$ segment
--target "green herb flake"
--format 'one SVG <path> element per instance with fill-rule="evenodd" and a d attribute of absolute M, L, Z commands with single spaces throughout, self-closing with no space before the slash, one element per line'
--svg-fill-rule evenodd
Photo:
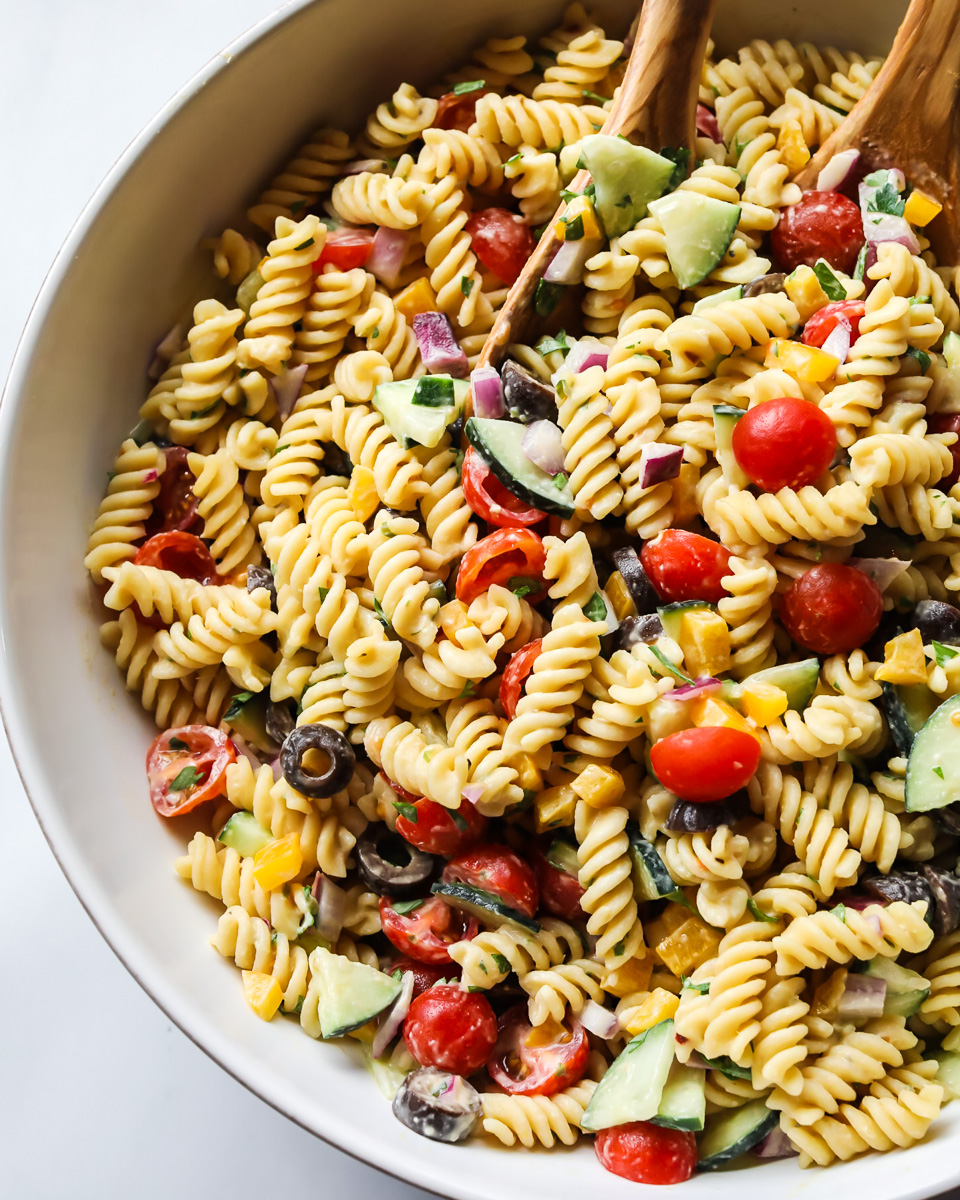
<path fill-rule="evenodd" d="M 600 621 L 605 620 L 607 611 L 605 602 L 601 593 L 595 592 L 587 603 L 583 608 L 584 615 L 592 621 Z"/>
<path fill-rule="evenodd" d="M 293 202 L 288 206 L 288 210 L 292 216 L 303 210 L 302 209 L 306 207 L 307 202 L 304 198 Z"/>
<path fill-rule="evenodd" d="M 397 536 L 395 532 L 390 528 L 388 524 L 385 522 L 380 525 L 379 529 L 382 536 L 388 539 Z"/>
<path fill-rule="evenodd" d="M 757 905 L 754 899 L 750 897 L 747 902 L 748 909 L 755 919 L 761 921 L 771 923 L 776 923 L 777 918 L 763 912 Z"/>
<path fill-rule="evenodd" d="M 564 241 L 580 241 L 584 236 L 584 226 L 583 217 L 580 213 L 572 218 L 560 218 L 564 227 Z"/>
<path fill-rule="evenodd" d="M 491 956 L 499 972 L 505 975 L 509 974 L 511 970 L 511 965 L 509 961 L 505 956 L 498 952 L 493 952 Z"/>
<path fill-rule="evenodd" d="M 582 89 L 582 97 L 587 100 L 594 102 L 600 105 L 604 105 L 610 99 L 588 89 Z"/>
<path fill-rule="evenodd" d="M 299 251 L 308 248 L 314 244 L 314 238 L 310 237 L 303 242 L 298 245 L 294 247 L 295 251 Z"/>
<path fill-rule="evenodd" d="M 931 643 L 934 650 L 936 661 L 938 666 L 943 667 L 947 662 L 956 657 L 960 652 L 956 649 L 935 640 Z"/>
<path fill-rule="evenodd" d="M 379 600 L 374 597 L 374 612 L 385 628 L 390 628 L 390 623 L 383 610 Z"/>
<path fill-rule="evenodd" d="M 229 721 L 239 716 L 247 702 L 253 697 L 253 693 L 249 691 L 246 691 L 235 694 L 232 698 L 223 718 L 225 721 Z"/>
<path fill-rule="evenodd" d="M 450 810 L 450 816 L 454 823 L 461 832 L 466 832 L 469 826 L 466 819 L 456 810 Z"/>
<path fill-rule="evenodd" d="M 676 189 L 685 179 L 690 158 L 690 149 L 686 147 L 675 148 L 667 147 L 659 150 L 660 156 L 675 163 L 675 169 L 667 185 L 667 191 Z"/>
<path fill-rule="evenodd" d="M 518 597 L 522 598 L 539 590 L 540 585 L 537 582 L 525 577 L 511 577 L 508 582 L 509 589 Z"/>
<path fill-rule="evenodd" d="M 613 947 L 613 954 L 618 957 L 623 955 L 625 952 L 625 941 L 621 940 Z"/>
<path fill-rule="evenodd" d="M 937 766 L 933 768 L 933 773 L 936 774 L 942 781 L 944 778 L 944 773 L 942 767 Z"/>
<path fill-rule="evenodd" d="M 394 901 L 392 905 L 394 911 L 401 915 L 405 915 L 416 910 L 424 904 L 423 898 L 403 901 Z"/>
<path fill-rule="evenodd" d="M 861 248 L 856 263 L 853 275 L 854 280 L 863 281 L 865 272 L 867 246 L 866 242 Z"/>
<path fill-rule="evenodd" d="M 721 1056 L 715 1059 L 708 1059 L 704 1057 L 703 1061 L 729 1078 L 752 1079 L 752 1068 L 740 1066 L 727 1056 Z"/>
<path fill-rule="evenodd" d="M 821 259 L 813 265 L 813 270 L 822 289 L 830 301 L 834 302 L 844 300 L 846 296 L 846 289 L 826 262 Z"/>
<path fill-rule="evenodd" d="M 459 696 L 459 698 L 463 699 L 472 697 L 476 695 L 476 689 L 473 681 L 467 680 Z"/>
<path fill-rule="evenodd" d="M 560 329 L 554 337 L 546 336 L 541 338 L 536 347 L 537 351 L 544 357 L 552 353 L 557 352 L 564 354 L 568 353 L 571 347 L 564 329 Z"/>
<path fill-rule="evenodd" d="M 393 805 L 402 816 L 410 822 L 414 824 L 418 824 L 418 814 L 415 805 L 398 799 L 393 801 Z"/>
<path fill-rule="evenodd" d="M 475 281 L 463 275 L 460 282 L 460 290 L 465 297 L 469 297 L 475 285 Z"/>
<path fill-rule="evenodd" d="M 289 448 L 289 444 L 279 444 L 273 453 L 272 457 L 279 455 L 283 451 Z"/>
<path fill-rule="evenodd" d="M 558 472 L 552 479 L 553 486 L 559 491 L 565 490 L 568 482 L 568 476 L 562 472 Z"/>
<path fill-rule="evenodd" d="M 563 290 L 562 285 L 548 282 L 543 279 L 539 279 L 534 294 L 534 307 L 536 314 L 542 317 L 547 317 L 553 312 L 557 305 Z"/>
<path fill-rule="evenodd" d="M 180 771 L 170 785 L 169 792 L 183 792 L 199 785 L 207 777 L 207 772 L 198 770 L 195 766 L 191 764 Z"/>
<path fill-rule="evenodd" d="M 892 182 L 888 181 L 869 198 L 867 207 L 868 211 L 895 216 L 902 216 L 905 208 L 905 202 Z"/>
<path fill-rule="evenodd" d="M 922 304 L 930 303 L 932 297 L 925 295 L 917 295 L 909 298 L 908 303 L 911 306 Z"/>
<path fill-rule="evenodd" d="M 378 325 L 371 332 L 369 336 L 370 340 L 377 340 L 380 336 L 380 329 Z"/>
<path fill-rule="evenodd" d="M 557 380 L 555 387 L 558 396 L 562 399 L 568 398 L 569 392 L 569 384 L 565 379 L 561 378 Z"/>
<path fill-rule="evenodd" d="M 460 96 L 481 90 L 485 87 L 485 80 L 481 79 L 480 80 L 466 81 L 455 84 L 452 90 L 454 95 Z"/>
<path fill-rule="evenodd" d="M 841 922 L 846 923 L 846 907 L 842 903 L 829 910 L 830 915 L 837 917 Z"/>
<path fill-rule="evenodd" d="M 169 748 L 176 750 L 188 751 L 189 747 L 187 743 L 180 738 L 173 735 L 169 740 L 168 744 Z"/>
<path fill-rule="evenodd" d="M 920 366 L 922 374 L 926 374 L 931 364 L 931 357 L 927 352 L 911 346 L 907 348 L 906 355 L 915 359 Z"/>
<path fill-rule="evenodd" d="M 518 152 L 512 156 L 505 161 L 505 165 L 512 164 L 521 161 L 522 157 L 521 153 Z"/>
<path fill-rule="evenodd" d="M 690 977 L 686 976 L 681 976 L 681 981 L 683 989 L 705 995 L 710 993 L 710 981 L 698 984 L 691 981 Z"/>

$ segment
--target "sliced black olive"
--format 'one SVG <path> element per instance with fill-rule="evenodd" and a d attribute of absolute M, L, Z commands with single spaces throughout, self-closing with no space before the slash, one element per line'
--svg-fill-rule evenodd
<path fill-rule="evenodd" d="M 272 572 L 267 568 L 256 566 L 248 566 L 247 571 L 246 587 L 249 594 L 261 588 L 266 588 L 270 593 L 272 610 L 277 612 L 277 597 L 275 583 Z"/>
<path fill-rule="evenodd" d="M 952 873 L 939 870 L 924 863 L 922 870 L 934 898 L 936 907 L 932 917 L 933 928 L 936 935 L 941 936 L 948 934 L 960 927 L 960 880 Z M 928 920 L 931 915 L 928 910 Z"/>
<path fill-rule="evenodd" d="M 767 274 L 756 279 L 743 286 L 742 295 L 745 298 L 783 290 L 787 274 L 778 272 Z"/>
<path fill-rule="evenodd" d="M 265 728 L 267 733 L 280 746 L 296 726 L 296 722 L 292 706 L 289 702 L 276 703 L 270 702 L 267 706 L 265 720 Z"/>
<path fill-rule="evenodd" d="M 631 547 L 624 547 L 613 551 L 613 558 L 617 568 L 624 580 L 640 615 L 655 613 L 660 602 L 659 598 L 643 567 L 636 551 Z"/>
<path fill-rule="evenodd" d="M 376 893 L 402 899 L 414 899 L 423 895 L 440 862 L 437 858 L 418 849 L 384 824 L 378 824 L 369 826 L 356 846 L 357 868 L 365 884 Z"/>
<path fill-rule="evenodd" d="M 615 635 L 618 640 L 615 648 L 630 650 L 634 646 L 641 643 L 652 644 L 664 632 L 659 616 L 655 613 L 636 617 L 632 616 L 626 617 L 620 624 Z"/>
<path fill-rule="evenodd" d="M 469 1136 L 481 1111 L 480 1095 L 466 1079 L 432 1067 L 422 1067 L 408 1074 L 393 1100 L 393 1112 L 398 1119 L 415 1133 L 433 1140 L 448 1143 L 460 1142 Z"/>
<path fill-rule="evenodd" d="M 293 729 L 284 740 L 280 754 L 281 769 L 288 784 L 304 795 L 315 799 L 329 797 L 344 789 L 352 778 L 356 759 L 354 749 L 344 735 L 326 725 L 316 724 Z M 319 775 L 307 772 L 301 764 L 308 750 L 316 750 L 329 755 L 329 765 L 326 771 Z"/>
<path fill-rule="evenodd" d="M 942 808 L 930 811 L 929 815 L 938 826 L 945 832 L 954 836 L 960 836 L 960 803 L 953 803 Z"/>
<path fill-rule="evenodd" d="M 326 442 L 321 443 L 323 453 L 323 474 L 350 477 L 353 468 L 353 464 L 349 456 L 334 443 Z"/>
<path fill-rule="evenodd" d="M 556 423 L 558 419 L 558 410 L 556 392 L 552 386 L 537 377 L 513 360 L 507 360 L 501 371 L 505 405 L 510 415 L 525 423 L 530 423 L 539 419 L 545 419 Z"/>
<path fill-rule="evenodd" d="M 960 645 L 960 609 L 946 602 L 936 600 L 926 599 L 919 602 L 914 609 L 914 619 L 917 627 L 920 631 L 925 646 L 934 640 L 950 645 Z"/>
<path fill-rule="evenodd" d="M 666 828 L 672 831 L 696 833 L 712 831 L 722 825 L 732 825 L 750 812 L 746 793 L 741 791 L 732 795 L 721 801 L 712 803 L 697 803 L 678 799 L 674 804 L 667 818 Z"/>
<path fill-rule="evenodd" d="M 922 899 L 928 903 L 927 915 L 931 922 L 935 907 L 933 892 L 928 882 L 917 872 L 892 872 L 885 876 L 879 875 L 862 879 L 862 886 L 869 893 L 890 902 L 903 901 L 909 903 Z"/>
<path fill-rule="evenodd" d="M 464 421 L 464 416 L 462 412 L 448 428 L 448 432 L 450 439 L 452 445 L 456 447 L 461 443 L 463 437 Z"/>

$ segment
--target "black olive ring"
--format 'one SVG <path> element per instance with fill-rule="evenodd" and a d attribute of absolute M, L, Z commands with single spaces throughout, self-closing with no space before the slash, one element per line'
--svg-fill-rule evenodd
<path fill-rule="evenodd" d="M 281 769 L 287 783 L 305 796 L 316 799 L 327 798 L 344 789 L 354 774 L 356 758 L 354 749 L 343 734 L 325 725 L 317 724 L 295 728 L 288 734 L 283 743 L 280 754 Z M 325 752 L 329 757 L 330 765 L 322 775 L 314 775 L 304 771 L 301 764 L 306 752 L 311 749 Z"/>

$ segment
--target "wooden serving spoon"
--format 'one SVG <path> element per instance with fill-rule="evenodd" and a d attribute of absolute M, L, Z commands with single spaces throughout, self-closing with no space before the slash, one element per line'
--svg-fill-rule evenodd
<path fill-rule="evenodd" d="M 601 131 L 607 135 L 621 135 L 656 152 L 665 147 L 695 149 L 696 109 L 703 61 L 717 0 L 645 0 L 621 88 Z M 555 218 L 548 225 L 537 246 L 508 295 L 485 344 L 478 365 L 499 367 L 510 344 L 522 339 L 522 332 L 531 316 L 534 290 L 561 243 L 554 231 Z M 581 169 L 570 185 L 572 191 L 581 192 L 590 182 L 590 173 Z M 467 409 L 473 410 L 470 396 Z"/>
<path fill-rule="evenodd" d="M 944 206 L 930 228 L 930 235 L 942 264 L 955 264 L 960 252 L 960 160 L 960 0 L 912 0 L 888 56 L 871 86 L 796 179 L 803 189 L 815 188 L 819 172 L 837 151 L 858 149 L 867 168 L 900 167 L 910 182 Z"/>

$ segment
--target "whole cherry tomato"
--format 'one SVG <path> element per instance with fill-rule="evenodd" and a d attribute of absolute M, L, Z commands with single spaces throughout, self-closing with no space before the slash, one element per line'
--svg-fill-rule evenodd
<path fill-rule="evenodd" d="M 534 871 L 517 854 L 503 844 L 488 843 L 463 852 L 449 862 L 443 872 L 443 881 L 447 883 L 460 883 L 492 893 L 508 905 L 529 917 L 533 917 L 538 907 L 539 895 Z"/>
<path fill-rule="evenodd" d="M 732 447 L 737 463 L 757 486 L 768 492 L 775 492 L 785 487 L 795 489 L 815 482 L 829 466 L 836 449 L 835 428 L 828 416 L 814 403 L 795 397 L 779 397 L 765 401 L 749 410 L 737 421 L 732 434 Z"/>
<path fill-rule="evenodd" d="M 536 639 L 517 650 L 512 656 L 502 674 L 499 691 L 500 702 L 507 717 L 512 720 L 516 715 L 517 705 L 522 694 L 526 679 L 532 671 L 535 660 L 540 655 L 542 648 L 542 639 Z"/>
<path fill-rule="evenodd" d="M 534 603 L 545 594 L 544 575 L 546 556 L 542 541 L 536 533 L 526 529 L 500 529 L 476 542 L 461 559 L 456 585 L 456 597 L 468 605 L 493 584 L 503 585 L 527 596 Z"/>
<path fill-rule="evenodd" d="M 472 249 L 484 266 L 506 284 L 513 284 L 519 276 L 526 262 L 535 248 L 535 243 L 531 230 L 520 217 L 504 209 L 491 207 L 475 212 L 466 223 L 465 230 L 472 238 Z"/>
<path fill-rule="evenodd" d="M 146 765 L 151 801 L 158 814 L 164 817 L 178 816 L 191 811 L 199 805 L 225 794 L 225 769 L 237 759 L 236 747 L 223 731 L 204 725 L 189 725 L 166 730 L 155 739 L 147 752 Z"/>
<path fill-rule="evenodd" d="M 158 533 L 145 542 L 138 550 L 134 560 L 137 565 L 148 566 L 170 571 L 186 579 L 191 579 L 203 584 L 215 583 L 220 579 L 214 561 L 206 544 L 196 535 L 180 531 Z"/>
<path fill-rule="evenodd" d="M 551 1095 L 578 1082 L 585 1072 L 589 1055 L 589 1043 L 585 1029 L 572 1014 L 561 1024 L 550 1020 L 534 1028 L 529 1021 L 526 1005 L 518 1005 L 506 1011 L 500 1019 L 496 1045 L 487 1064 L 489 1074 L 506 1092 L 516 1095 Z"/>
<path fill-rule="evenodd" d="M 927 417 L 929 431 L 934 434 L 953 433 L 960 435 L 960 413 L 934 413 Z M 939 481 L 938 487 L 945 491 L 952 487 L 960 478 L 960 438 L 949 447 L 953 458 L 953 467 L 949 475 Z"/>
<path fill-rule="evenodd" d="M 327 234 L 321 254 L 312 264 L 313 273 L 320 273 L 326 265 L 332 265 L 340 271 L 345 271 L 364 266 L 372 252 L 375 233 L 371 229 L 363 228 L 342 227 L 332 230 Z"/>
<path fill-rule="evenodd" d="M 442 980 L 449 981 L 459 977 L 460 971 L 459 965 L 452 963 L 445 965 L 431 965 L 405 957 L 400 957 L 390 961 L 383 968 L 385 974 L 391 975 L 400 970 L 403 975 L 412 974 L 414 978 L 413 997 L 417 997 Z"/>
<path fill-rule="evenodd" d="M 476 100 L 490 89 L 476 88 L 470 91 L 460 94 L 449 92 L 440 97 L 436 116 L 433 123 L 436 128 L 447 129 L 456 129 L 466 133 L 476 120 Z"/>
<path fill-rule="evenodd" d="M 848 652 L 864 644 L 878 628 L 882 614 L 882 596 L 875 582 L 862 572 L 845 564 L 823 563 L 812 568 L 796 579 L 784 596 L 780 614 L 783 625 L 794 641 L 818 654 L 829 655 Z"/>
<path fill-rule="evenodd" d="M 653 745 L 650 752 L 651 765 L 659 781 L 670 791 L 682 799 L 695 802 L 708 802 L 720 800 L 743 788 L 756 771 L 760 758 L 760 742 L 752 734 L 733 728 L 718 726 L 702 726 L 679 731 L 664 737 Z"/>
<path fill-rule="evenodd" d="M 804 344 L 821 348 L 841 319 L 845 319 L 851 328 L 851 341 L 855 340 L 859 334 L 860 321 L 865 312 L 865 302 L 857 300 L 844 300 L 827 304 L 811 316 L 804 326 L 801 339 Z"/>
<path fill-rule="evenodd" d="M 465 500 L 473 512 L 489 524 L 503 528 L 518 528 L 532 525 L 544 519 L 546 515 L 541 511 L 528 506 L 505 487 L 494 475 L 476 449 L 470 445 L 465 452 L 462 468 L 462 483 Z"/>
<path fill-rule="evenodd" d="M 411 1004 L 403 1026 L 404 1041 L 413 1056 L 422 1066 L 433 1067 L 467 1077 L 483 1065 L 497 1041 L 497 1021 L 489 1002 L 482 994 L 463 991 L 459 987 L 440 984 L 419 995 Z"/>
<path fill-rule="evenodd" d="M 410 909 L 411 902 L 398 902 L 405 911 L 398 912 L 389 897 L 380 897 L 379 908 L 383 932 L 395 947 L 408 957 L 429 964 L 442 964 L 450 962 L 449 946 L 457 941 L 472 940 L 478 932 L 478 922 L 472 917 L 465 919 L 462 914 L 448 906 L 440 897 L 432 896 Z"/>
<path fill-rule="evenodd" d="M 555 865 L 540 848 L 535 846 L 531 850 L 529 855 L 538 886 L 540 898 L 540 910 L 567 921 L 585 921 L 585 915 L 582 909 L 581 901 L 584 891 L 578 880 L 577 876 Z"/>
<path fill-rule="evenodd" d="M 406 841 L 427 853 L 450 857 L 464 850 L 483 836 L 488 822 L 469 801 L 464 800 L 458 810 L 452 810 L 422 796 L 411 801 L 403 800 L 397 803 L 399 814 L 396 823 L 396 830 Z"/>
<path fill-rule="evenodd" d="M 851 200 L 837 192 L 808 191 L 797 204 L 782 211 L 778 225 L 771 234 L 771 248 L 782 270 L 790 271 L 803 264 L 813 266 L 820 258 L 847 274 L 853 273 L 860 250 L 865 243 L 860 207 Z"/>
<path fill-rule="evenodd" d="M 697 1144 L 693 1133 L 659 1126 L 641 1121 L 606 1128 L 598 1132 L 595 1139 L 595 1152 L 601 1164 L 607 1171 L 635 1182 L 654 1185 L 666 1185 L 684 1182 L 693 1176 L 697 1161 Z"/>
<path fill-rule="evenodd" d="M 720 544 L 698 534 L 682 530 L 667 529 L 643 545 L 640 557 L 643 568 L 661 599 L 666 602 L 700 600 L 715 603 L 728 594 L 721 582 L 723 576 L 730 574 L 729 562 L 730 552 Z"/>
<path fill-rule="evenodd" d="M 195 477 L 187 465 L 189 451 L 184 446 L 174 446 L 163 449 L 165 466 L 160 478 L 160 491 L 153 505 L 153 511 L 145 526 L 145 534 L 148 539 L 159 533 L 174 531 L 189 531 L 198 521 L 196 512 L 198 501 L 193 492 Z"/>

